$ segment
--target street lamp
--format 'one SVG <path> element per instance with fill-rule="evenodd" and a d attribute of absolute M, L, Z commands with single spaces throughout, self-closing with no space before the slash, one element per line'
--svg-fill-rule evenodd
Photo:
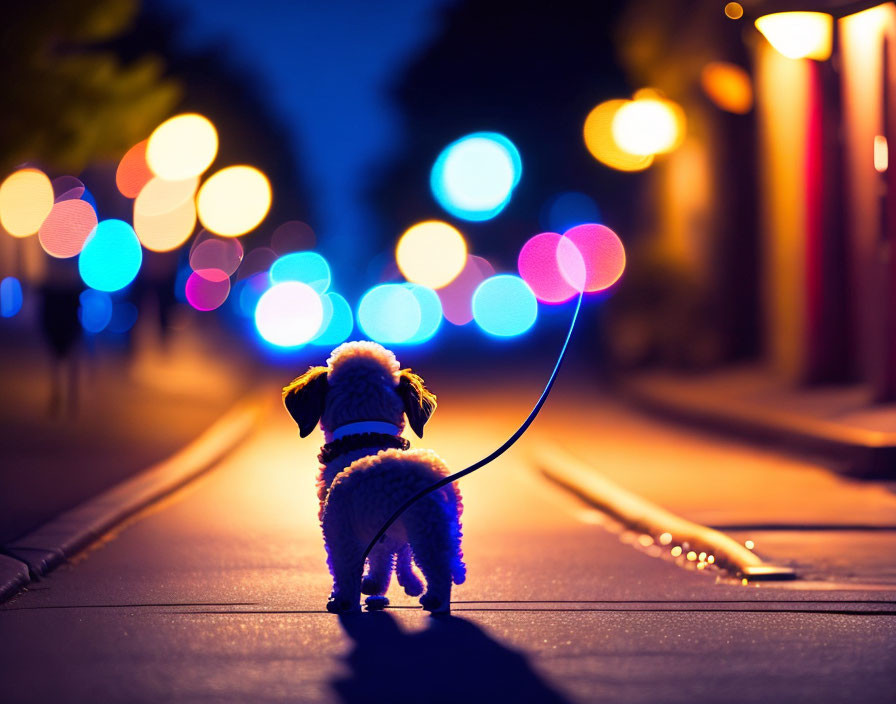
<path fill-rule="evenodd" d="M 795 11 L 791 12 L 780 12 L 761 16 L 754 23 L 757 28 L 777 51 L 786 57 L 793 59 L 801 59 L 808 58 L 823 61 L 830 57 L 832 48 L 833 18 L 830 14 L 821 12 Z"/>

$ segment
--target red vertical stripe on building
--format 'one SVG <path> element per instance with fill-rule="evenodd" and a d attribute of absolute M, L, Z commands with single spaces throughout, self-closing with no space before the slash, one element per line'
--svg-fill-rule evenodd
<path fill-rule="evenodd" d="M 825 339 L 823 313 L 823 260 L 824 228 L 823 215 L 824 211 L 823 196 L 824 179 L 823 168 L 823 100 L 819 65 L 815 61 L 810 62 L 804 172 L 806 220 L 805 225 L 805 294 L 805 374 L 808 381 L 823 373 Z"/>

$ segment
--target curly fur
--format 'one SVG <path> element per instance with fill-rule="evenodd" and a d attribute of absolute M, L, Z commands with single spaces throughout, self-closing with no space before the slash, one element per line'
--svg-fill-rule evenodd
<path fill-rule="evenodd" d="M 361 592 L 370 595 L 367 601 L 370 608 L 388 603 L 385 597 L 394 570 L 400 585 L 411 597 L 423 593 L 423 585 L 413 566 L 417 565 L 426 580 L 426 592 L 419 598 L 423 607 L 432 611 L 448 611 L 452 586 L 465 580 L 460 517 L 463 508 L 459 490 L 452 484 L 426 496 L 403 514 L 369 556 L 367 574 L 362 577 L 360 563 L 364 548 L 379 528 L 404 501 L 449 473 L 441 459 L 433 451 L 384 449 L 373 447 L 351 451 L 320 467 L 317 490 L 328 565 L 334 581 L 329 611 L 357 610 Z M 422 436 L 422 427 L 436 408 L 436 397 L 424 387 L 423 380 L 408 369 L 401 369 L 393 353 L 377 344 L 367 341 L 346 343 L 333 350 L 326 367 L 313 368 L 283 389 L 287 408 L 302 428 L 310 416 L 319 418 L 326 440 L 331 440 L 331 430 L 348 423 L 364 420 L 383 420 L 403 428 L 406 414 L 418 436 Z M 327 382 L 324 388 L 321 378 L 325 369 Z"/>

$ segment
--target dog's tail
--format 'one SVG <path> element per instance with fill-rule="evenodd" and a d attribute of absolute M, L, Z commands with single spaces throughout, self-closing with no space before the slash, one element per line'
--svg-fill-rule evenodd
<path fill-rule="evenodd" d="M 452 580 L 455 585 L 460 585 L 466 580 L 466 567 L 463 560 L 462 541 L 462 526 L 460 518 L 463 510 L 462 498 L 457 484 L 450 484 L 448 488 L 452 489 L 455 497 L 452 508 L 452 553 L 451 568 Z"/>

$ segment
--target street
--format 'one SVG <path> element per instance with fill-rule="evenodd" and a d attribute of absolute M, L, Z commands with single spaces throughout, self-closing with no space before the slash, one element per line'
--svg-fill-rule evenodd
<path fill-rule="evenodd" d="M 637 478 L 658 431 L 652 422 L 610 402 L 595 403 L 587 414 L 575 403 L 568 379 L 527 437 L 499 461 L 462 481 L 467 582 L 454 590 L 452 617 L 434 620 L 393 585 L 387 612 L 339 618 L 323 610 L 330 588 L 319 527 L 314 483 L 319 432 L 301 441 L 289 416 L 275 404 L 276 386 L 264 427 L 208 474 L 142 514 L 81 556 L 0 608 L 3 701 L 115 701 L 350 702 L 459 701 L 684 702 L 851 701 L 860 687 L 865 701 L 891 702 L 896 688 L 896 588 L 892 585 L 744 585 L 721 574 L 686 569 L 631 545 L 632 537 L 608 525 L 601 515 L 537 475 L 526 463 L 527 451 L 563 427 L 580 428 L 596 417 L 615 417 L 619 428 L 596 429 L 589 439 L 597 448 L 623 427 L 642 434 L 644 444 L 630 444 L 628 459 L 614 455 L 609 461 Z M 424 439 L 412 444 L 434 448 L 456 470 L 494 448 L 526 412 L 527 394 L 512 392 L 499 401 L 473 397 L 471 390 L 447 388 Z M 734 442 L 714 448 L 715 439 L 670 426 L 661 439 L 670 463 L 699 446 L 707 459 L 724 452 L 730 465 L 793 462 Z M 475 423 L 464 417 L 463 407 L 476 408 Z M 892 552 L 893 539 L 885 531 L 882 546 Z"/>

